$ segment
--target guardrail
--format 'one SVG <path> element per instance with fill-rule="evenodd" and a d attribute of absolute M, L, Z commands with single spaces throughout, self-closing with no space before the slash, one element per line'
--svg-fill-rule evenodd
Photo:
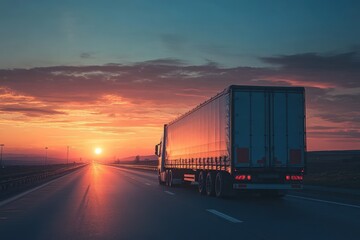
<path fill-rule="evenodd" d="M 14 189 L 21 186 L 25 186 L 27 184 L 32 184 L 38 182 L 40 182 L 46 179 L 52 179 L 66 174 L 74 171 L 87 165 L 85 164 L 81 165 L 78 165 L 73 167 L 67 168 L 69 167 L 59 169 L 52 171 L 44 172 L 28 176 L 20 177 L 8 180 L 2 181 L 0 183 L 0 193 L 3 193 L 9 190 Z"/>

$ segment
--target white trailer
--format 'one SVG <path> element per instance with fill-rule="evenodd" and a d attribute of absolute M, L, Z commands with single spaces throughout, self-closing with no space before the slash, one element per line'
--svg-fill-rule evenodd
<path fill-rule="evenodd" d="M 305 105 L 304 88 L 300 87 L 274 87 L 244 86 L 232 85 L 222 92 L 171 122 L 165 125 L 161 142 L 155 148 L 155 152 L 159 156 L 158 175 L 160 184 L 166 184 L 170 186 L 181 183 L 197 182 L 200 194 L 214 195 L 221 197 L 227 195 L 234 189 L 255 190 L 270 193 L 276 195 L 282 195 L 285 189 L 301 189 L 306 159 Z"/>

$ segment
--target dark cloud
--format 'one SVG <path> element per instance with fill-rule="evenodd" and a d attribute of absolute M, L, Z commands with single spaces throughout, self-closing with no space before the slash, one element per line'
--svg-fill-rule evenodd
<path fill-rule="evenodd" d="M 323 55 L 316 53 L 310 53 L 261 58 L 264 61 L 268 63 L 279 65 L 279 68 L 274 69 L 273 80 L 276 79 L 284 83 L 288 82 L 289 83 L 311 87 L 322 88 L 337 88 L 341 87 L 346 88 L 360 88 L 360 56 L 358 51 L 353 51 L 339 54 L 327 55 Z"/>
<path fill-rule="evenodd" d="M 161 107 L 167 110 L 171 109 L 190 108 L 197 105 L 232 84 L 249 85 L 256 85 L 289 86 L 298 85 L 306 87 L 306 100 L 310 119 L 317 118 L 336 124 L 345 124 L 351 128 L 359 128 L 360 116 L 359 70 L 355 68 L 356 64 L 354 53 L 347 53 L 326 57 L 315 54 L 301 54 L 288 56 L 265 58 L 268 62 L 281 64 L 281 68 L 240 67 L 227 68 L 221 67 L 216 63 L 210 62 L 204 65 L 189 65 L 178 59 L 159 59 L 131 64 L 113 64 L 90 66 L 60 66 L 26 69 L 0 70 L 0 93 L 3 97 L 0 102 L 0 106 L 3 110 L 43 114 L 60 114 L 60 112 L 26 108 L 17 110 L 9 108 L 5 103 L 10 104 L 4 89 L 8 89 L 19 95 L 30 96 L 39 101 L 46 103 L 49 109 L 57 109 L 56 106 L 71 104 L 96 106 L 104 102 L 104 96 L 118 96 L 124 101 L 138 106 L 142 105 Z M 320 124 L 308 120 L 308 126 L 314 130 Z M 332 126 L 323 126 L 329 129 L 317 129 L 325 132 L 331 130 Z M 141 116 L 145 117 L 150 114 L 142 109 Z M 99 112 L 113 116 L 111 112 L 98 110 Z M 336 62 L 342 63 L 341 67 L 332 67 Z M 316 63 L 317 58 L 321 63 Z M 118 107 L 122 107 L 121 102 Z"/>
<path fill-rule="evenodd" d="M 317 113 L 314 115 L 328 121 L 336 123 L 351 123 L 355 126 L 360 127 L 360 93 L 356 94 L 352 94 L 346 95 L 343 94 L 339 95 L 332 95 L 328 93 L 333 91 L 324 91 L 324 94 L 311 95 L 308 97 L 311 109 L 317 109 Z"/>
<path fill-rule="evenodd" d="M 272 64 L 280 65 L 283 69 L 299 69 L 322 70 L 326 70 L 330 71 L 337 70 L 343 70 L 360 71 L 360 57 L 357 51 L 349 52 L 338 54 L 324 56 L 316 53 L 309 53 L 290 55 L 285 55 L 274 57 L 267 57 L 261 58 L 264 62 Z"/>
<path fill-rule="evenodd" d="M 344 138 L 359 139 L 356 141 L 360 141 L 360 132 L 356 130 L 345 131 L 343 130 L 340 130 L 336 131 L 308 131 L 307 134 L 309 134 L 313 136 L 314 137 L 325 137 L 340 138 Z"/>
<path fill-rule="evenodd" d="M 152 60 L 141 62 L 136 63 L 136 65 L 159 65 L 176 66 L 181 66 L 185 65 L 185 62 L 181 60 L 172 58 L 164 58 L 162 59 L 158 59 Z"/>

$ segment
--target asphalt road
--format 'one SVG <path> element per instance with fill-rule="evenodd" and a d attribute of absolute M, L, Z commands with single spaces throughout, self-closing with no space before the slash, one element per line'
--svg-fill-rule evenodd
<path fill-rule="evenodd" d="M 170 188 L 165 186 L 159 186 L 154 173 L 137 170 L 131 170 L 101 165 L 89 165 L 89 166 L 60 178 L 13 201 L 0 203 L 0 239 L 247 239 L 342 239 L 360 239 L 360 204 L 341 202 L 296 194 L 292 194 L 280 200 L 263 198 L 254 196 L 239 196 L 228 199 L 220 199 L 198 195 L 195 186 Z"/>

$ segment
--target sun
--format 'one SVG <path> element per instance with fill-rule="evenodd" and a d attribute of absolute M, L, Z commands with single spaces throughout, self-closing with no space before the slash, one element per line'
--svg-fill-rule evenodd
<path fill-rule="evenodd" d="M 97 148 L 96 147 L 94 151 L 96 155 L 100 155 L 102 153 L 102 149 L 98 147 Z"/>

